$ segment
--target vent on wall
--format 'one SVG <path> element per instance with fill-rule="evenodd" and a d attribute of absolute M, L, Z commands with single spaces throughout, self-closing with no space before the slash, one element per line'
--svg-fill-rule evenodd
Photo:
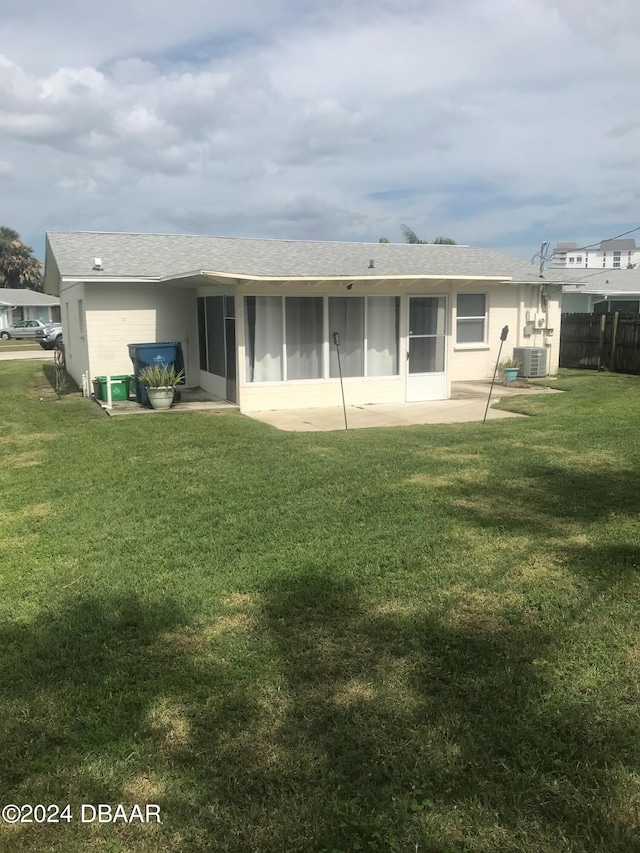
<path fill-rule="evenodd" d="M 520 347 L 513 350 L 513 354 L 521 363 L 518 375 L 524 378 L 542 378 L 546 376 L 547 370 L 547 352 L 546 348 L 530 347 Z"/>

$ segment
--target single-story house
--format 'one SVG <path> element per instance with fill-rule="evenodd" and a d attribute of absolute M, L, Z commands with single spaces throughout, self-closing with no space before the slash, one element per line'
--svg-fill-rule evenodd
<path fill-rule="evenodd" d="M 23 320 L 40 320 L 44 322 L 60 322 L 60 301 L 59 296 L 23 288 L 0 288 L 0 330 Z"/>
<path fill-rule="evenodd" d="M 599 271 L 585 270 L 562 271 L 559 275 L 564 275 L 562 311 L 566 313 L 611 313 L 616 311 L 632 313 L 640 313 L 640 269 L 603 269 Z"/>
<path fill-rule="evenodd" d="M 45 292 L 60 296 L 68 371 L 76 382 L 89 384 L 96 375 L 132 373 L 128 343 L 180 340 L 185 356 L 186 387 L 199 387 L 220 398 L 237 403 L 242 411 L 251 411 L 340 405 L 340 371 L 348 404 L 401 403 L 449 398 L 452 382 L 491 378 L 497 358 L 502 327 L 510 327 L 503 357 L 519 346 L 545 348 L 547 373 L 555 374 L 558 369 L 561 287 L 552 269 L 543 275 L 531 264 L 487 250 L 455 245 L 321 242 L 124 233 L 59 232 L 46 234 Z"/>

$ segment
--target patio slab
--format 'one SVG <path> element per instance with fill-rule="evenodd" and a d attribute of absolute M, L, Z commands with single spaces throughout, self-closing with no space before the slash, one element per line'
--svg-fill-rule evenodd
<path fill-rule="evenodd" d="M 202 411 L 207 412 L 230 411 L 239 411 L 239 407 L 235 404 L 218 398 L 199 388 L 181 390 L 181 402 L 173 404 L 169 410 L 156 410 L 150 407 L 139 404 L 136 400 L 132 399 L 125 401 L 114 401 L 110 409 L 105 401 L 95 400 L 110 417 L 129 415 L 157 415 L 186 412 Z"/>
<path fill-rule="evenodd" d="M 481 422 L 484 417 L 490 382 L 452 383 L 452 396 L 449 400 L 403 404 L 379 404 L 347 407 L 347 421 L 349 429 L 430 424 Z M 342 406 L 257 412 L 247 414 L 252 418 L 286 431 L 332 431 L 345 429 L 344 414 Z M 504 398 L 524 394 L 539 394 L 562 393 L 550 388 L 519 383 L 519 387 L 495 386 L 491 398 L 492 404 Z M 487 420 L 526 417 L 515 413 L 490 408 L 487 414 Z"/>

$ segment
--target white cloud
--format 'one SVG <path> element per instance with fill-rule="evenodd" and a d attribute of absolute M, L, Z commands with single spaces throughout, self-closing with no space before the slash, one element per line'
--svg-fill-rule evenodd
<path fill-rule="evenodd" d="M 10 198 L 4 215 L 30 239 L 47 228 L 128 228 L 346 239 L 398 238 L 401 221 L 430 239 L 441 233 L 475 244 L 536 247 L 541 239 L 572 239 L 574 234 L 635 226 L 640 182 L 633 159 L 640 128 L 635 87 L 640 68 L 635 32 L 640 31 L 640 5 L 623 0 L 606 4 L 565 0 L 467 0 L 454 4 L 355 0 L 308 4 L 246 0 L 233 4 L 186 0 L 182 4 L 115 1 L 108 5 L 67 0 L 37 8 L 11 0 L 0 37 L 0 178 Z"/>

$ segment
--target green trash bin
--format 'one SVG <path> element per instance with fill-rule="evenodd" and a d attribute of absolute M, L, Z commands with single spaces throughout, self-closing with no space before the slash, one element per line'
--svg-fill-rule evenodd
<path fill-rule="evenodd" d="M 129 389 L 130 375 L 111 375 L 111 396 L 112 402 L 125 401 L 129 399 Z M 97 376 L 94 380 L 94 391 L 97 400 L 108 401 L 107 384 L 107 376 Z M 96 387 L 98 392 L 96 394 Z"/>

